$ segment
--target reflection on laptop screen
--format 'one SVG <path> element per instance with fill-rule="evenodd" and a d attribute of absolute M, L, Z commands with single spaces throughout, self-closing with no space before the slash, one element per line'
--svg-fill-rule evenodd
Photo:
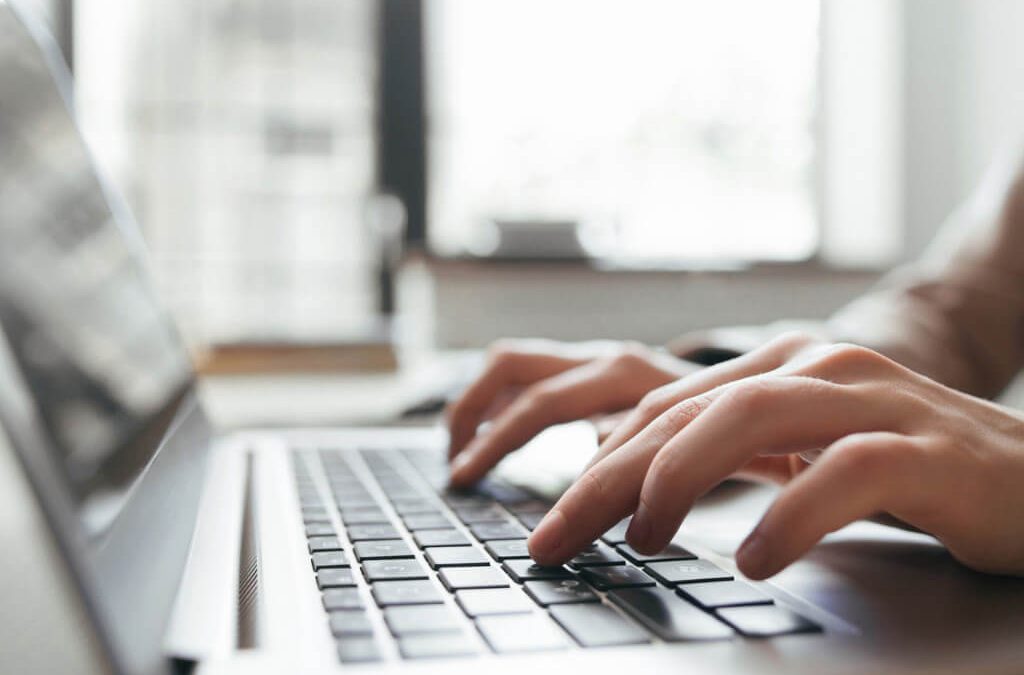
<path fill-rule="evenodd" d="M 115 493 L 129 484 L 149 460 L 170 408 L 190 379 L 186 353 L 151 292 L 148 280 L 113 214 L 77 130 L 38 47 L 22 31 L 0 31 L 0 322 L 16 361 L 36 401 L 41 418 L 66 469 L 69 486 L 79 503 Z"/>

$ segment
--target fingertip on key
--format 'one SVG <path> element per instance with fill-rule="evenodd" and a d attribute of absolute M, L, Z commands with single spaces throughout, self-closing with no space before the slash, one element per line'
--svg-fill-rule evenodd
<path fill-rule="evenodd" d="M 558 551 L 567 536 L 567 523 L 564 515 L 559 509 L 551 510 L 535 529 L 528 540 L 528 550 L 532 558 L 540 564 L 555 564 Z"/>

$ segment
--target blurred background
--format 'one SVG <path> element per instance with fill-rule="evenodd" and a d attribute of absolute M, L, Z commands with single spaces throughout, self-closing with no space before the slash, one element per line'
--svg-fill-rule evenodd
<path fill-rule="evenodd" d="M 566 339 L 625 337 L 657 343 L 696 327 L 824 316 L 871 284 L 882 270 L 918 254 L 951 209 L 967 195 L 996 151 L 1013 141 L 1024 113 L 1024 48 L 1015 28 L 1024 24 L 1024 4 L 1010 0 L 334 0 L 188 0 L 140 3 L 127 0 L 37 0 L 62 45 L 75 74 L 77 114 L 98 162 L 124 191 L 150 245 L 158 283 L 190 341 L 197 345 L 237 341 L 328 341 L 373 333 L 393 303 L 400 339 L 441 347 L 477 347 L 503 335 L 541 335 Z M 380 269 L 399 242 L 403 260 L 392 275 Z"/>

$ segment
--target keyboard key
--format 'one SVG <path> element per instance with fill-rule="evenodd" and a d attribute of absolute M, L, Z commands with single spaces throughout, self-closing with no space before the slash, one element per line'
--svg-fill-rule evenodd
<path fill-rule="evenodd" d="M 462 624 L 458 617 L 452 609 L 443 605 L 408 605 L 388 607 L 384 610 L 385 621 L 392 633 L 396 636 L 429 633 L 446 633 L 460 630 Z"/>
<path fill-rule="evenodd" d="M 599 602 L 600 598 L 582 581 L 574 579 L 565 579 L 557 581 L 529 581 L 524 584 L 525 591 L 539 604 L 546 607 L 550 605 L 576 603 Z"/>
<path fill-rule="evenodd" d="M 337 588 L 324 591 L 322 595 L 322 599 L 324 606 L 327 611 L 354 609 L 360 609 L 365 606 L 357 588 Z"/>
<path fill-rule="evenodd" d="M 663 583 L 670 585 L 682 583 L 709 581 L 732 580 L 732 576 L 711 562 L 704 560 L 692 560 L 688 561 L 675 561 L 655 562 L 647 564 L 645 568 L 649 573 Z"/>
<path fill-rule="evenodd" d="M 312 566 L 314 570 L 331 567 L 349 567 L 349 562 L 345 553 L 340 551 L 328 551 L 313 553 L 311 557 Z"/>
<path fill-rule="evenodd" d="M 325 510 L 319 510 L 318 512 L 308 513 L 303 513 L 303 520 L 304 524 L 323 523 L 330 523 L 330 518 L 328 514 Z"/>
<path fill-rule="evenodd" d="M 652 578 L 640 570 L 630 566 L 600 566 L 585 568 L 580 572 L 584 579 L 602 591 L 615 588 L 654 586 L 655 582 Z"/>
<path fill-rule="evenodd" d="M 305 506 L 301 508 L 301 510 L 304 517 L 309 516 L 315 516 L 327 518 L 329 515 L 325 507 L 319 506 Z"/>
<path fill-rule="evenodd" d="M 615 525 L 607 531 L 605 533 L 601 538 L 604 542 L 610 545 L 616 545 L 625 543 L 625 535 L 629 525 L 630 519 L 626 518 Z"/>
<path fill-rule="evenodd" d="M 372 559 L 405 558 L 412 557 L 412 551 L 404 541 L 396 539 L 391 540 L 369 541 L 356 542 L 353 547 L 357 559 L 361 561 Z"/>
<path fill-rule="evenodd" d="M 485 547 L 489 554 L 499 562 L 512 558 L 529 558 L 526 539 L 518 540 L 496 540 L 485 543 Z"/>
<path fill-rule="evenodd" d="M 501 653 L 539 651 L 565 648 L 567 643 L 563 633 L 545 615 L 520 615 L 485 616 L 476 620 L 478 629 L 494 651 Z"/>
<path fill-rule="evenodd" d="M 544 513 L 518 513 L 516 516 L 520 523 L 526 528 L 531 531 L 537 527 L 546 514 Z"/>
<path fill-rule="evenodd" d="M 398 642 L 399 651 L 405 659 L 443 658 L 475 655 L 478 650 L 475 643 L 463 632 L 456 632 L 431 635 L 418 635 L 400 638 Z"/>
<path fill-rule="evenodd" d="M 326 568 L 316 572 L 317 582 L 320 589 L 343 587 L 351 587 L 356 585 L 353 573 L 349 568 Z"/>
<path fill-rule="evenodd" d="M 677 593 L 705 608 L 714 608 L 732 606 L 771 604 L 774 600 L 762 591 L 748 584 L 738 581 L 719 581 L 713 582 L 683 584 L 677 587 Z"/>
<path fill-rule="evenodd" d="M 453 509 L 480 507 L 492 505 L 494 501 L 488 497 L 468 491 L 457 491 L 453 490 L 444 492 L 441 496 L 442 500 L 446 503 Z"/>
<path fill-rule="evenodd" d="M 442 568 L 439 573 L 439 577 L 447 589 L 452 592 L 463 589 L 493 588 L 506 587 L 510 585 L 509 579 L 497 568 L 489 567 L 466 567 L 464 568 Z"/>
<path fill-rule="evenodd" d="M 343 509 L 350 507 L 373 507 L 377 506 L 376 500 L 368 493 L 364 492 L 360 492 L 352 494 L 347 494 L 335 491 L 334 495 L 336 503 Z"/>
<path fill-rule="evenodd" d="M 307 537 L 326 536 L 335 536 L 335 531 L 333 527 L 330 523 L 317 522 L 306 524 L 305 531 Z"/>
<path fill-rule="evenodd" d="M 420 561 L 411 559 L 400 559 L 368 560 L 362 564 L 364 574 L 367 580 L 371 582 L 386 580 L 427 579 L 429 574 Z"/>
<path fill-rule="evenodd" d="M 468 537 L 461 532 L 453 529 L 440 529 L 436 530 L 423 530 L 414 532 L 413 536 L 420 548 L 447 546 L 459 546 L 468 545 L 471 543 Z"/>
<path fill-rule="evenodd" d="M 763 638 L 791 634 L 821 632 L 821 626 L 790 610 L 774 605 L 762 605 L 760 606 L 733 607 L 717 609 L 715 613 L 743 635 L 750 638 Z"/>
<path fill-rule="evenodd" d="M 344 636 L 367 635 L 372 635 L 373 631 L 372 625 L 368 617 L 364 611 L 358 610 L 343 610 L 330 612 L 329 617 L 329 623 L 332 633 L 337 637 Z"/>
<path fill-rule="evenodd" d="M 313 537 L 308 539 L 308 549 L 311 554 L 320 551 L 340 550 L 341 548 L 339 540 L 334 536 L 322 536 L 318 537 Z"/>
<path fill-rule="evenodd" d="M 534 606 L 518 588 L 502 588 L 498 589 L 487 589 L 465 590 L 456 592 L 456 601 L 466 614 L 471 617 L 491 615 L 525 613 L 531 612 Z"/>
<path fill-rule="evenodd" d="M 608 592 L 608 598 L 665 641 L 683 641 L 731 638 L 734 634 L 731 628 L 703 611 L 681 599 L 670 590 L 655 586 L 656 587 L 621 589 Z"/>
<path fill-rule="evenodd" d="M 345 525 L 349 527 L 357 525 L 374 524 L 386 524 L 390 522 L 388 516 L 381 510 L 377 508 L 369 508 L 361 507 L 358 509 L 354 509 L 342 512 L 341 518 Z"/>
<path fill-rule="evenodd" d="M 489 559 L 475 547 L 465 546 L 463 547 L 445 547 L 429 548 L 424 551 L 427 561 L 433 568 L 457 566 L 486 566 L 490 564 Z"/>
<path fill-rule="evenodd" d="M 516 523 L 505 522 L 503 523 L 478 523 L 470 525 L 470 530 L 475 537 L 481 541 L 519 539 L 525 537 L 528 533 L 522 526 Z"/>
<path fill-rule="evenodd" d="M 476 491 L 490 497 L 498 502 L 506 505 L 526 502 L 532 499 L 531 495 L 522 489 L 513 485 L 489 478 L 485 478 L 475 486 Z"/>
<path fill-rule="evenodd" d="M 404 516 L 414 514 L 418 514 L 436 512 L 437 507 L 434 502 L 423 499 L 397 499 L 392 503 L 393 507 L 398 514 Z"/>
<path fill-rule="evenodd" d="M 507 509 L 514 514 L 518 516 L 524 514 L 546 514 L 552 506 L 548 503 L 540 500 L 529 500 L 529 501 L 508 505 Z"/>
<path fill-rule="evenodd" d="M 404 517 L 403 520 L 407 528 L 412 531 L 427 529 L 452 528 L 452 522 L 444 515 L 437 511 L 428 513 L 412 514 Z"/>
<path fill-rule="evenodd" d="M 508 559 L 502 565 L 506 572 L 518 583 L 533 580 L 552 580 L 571 579 L 575 577 L 569 571 L 562 567 L 545 567 L 537 565 L 532 559 Z"/>
<path fill-rule="evenodd" d="M 624 558 L 603 542 L 598 541 L 582 551 L 575 557 L 569 561 L 569 565 L 577 569 L 590 566 L 621 565 L 625 563 Z"/>
<path fill-rule="evenodd" d="M 347 638 L 339 639 L 337 643 L 337 650 L 339 658 L 343 663 L 364 663 L 378 661 L 381 657 L 373 638 L 369 637 L 351 637 Z"/>
<path fill-rule="evenodd" d="M 696 559 L 696 556 L 684 548 L 675 544 L 671 544 L 660 552 L 648 555 L 640 553 L 627 544 L 623 544 L 616 547 L 619 553 L 620 553 L 635 564 L 644 564 L 650 562 L 677 560 L 691 560 Z"/>
<path fill-rule="evenodd" d="M 636 625 L 622 616 L 609 606 L 601 604 L 556 605 L 550 611 L 552 617 L 580 644 L 585 647 L 599 647 L 638 644 L 642 644 L 650 642 L 646 632 Z"/>
<path fill-rule="evenodd" d="M 429 580 L 413 580 L 409 581 L 385 581 L 374 583 L 371 590 L 377 604 L 382 607 L 397 605 L 436 604 L 442 602 L 442 596 L 436 587 Z"/>
<path fill-rule="evenodd" d="M 351 542 L 378 540 L 396 539 L 400 536 L 398 531 L 393 525 L 385 523 L 373 523 L 348 526 L 346 534 Z"/>
<path fill-rule="evenodd" d="M 508 517 L 502 508 L 495 506 L 487 506 L 483 507 L 475 507 L 459 508 L 455 509 L 457 517 L 465 524 L 471 524 L 491 522 L 506 522 Z"/>

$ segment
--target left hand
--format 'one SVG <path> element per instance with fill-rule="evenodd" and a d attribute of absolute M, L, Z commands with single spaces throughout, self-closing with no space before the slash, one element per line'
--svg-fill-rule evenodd
<path fill-rule="evenodd" d="M 980 571 L 1024 575 L 1024 418 L 1019 413 L 945 387 L 866 348 L 850 345 L 822 345 L 808 338 L 787 336 L 743 357 L 696 373 L 652 392 L 604 444 L 599 455 L 535 530 L 528 545 L 532 556 L 543 565 L 565 562 L 624 516 L 634 513 L 626 539 L 638 550 L 652 554 L 668 544 L 696 499 L 727 477 L 741 471 L 774 478 L 786 486 L 737 552 L 738 566 L 749 577 L 759 579 L 773 575 L 808 551 L 823 536 L 853 521 L 886 512 L 938 538 L 963 563 Z M 825 449 L 811 465 L 796 453 Z"/>

